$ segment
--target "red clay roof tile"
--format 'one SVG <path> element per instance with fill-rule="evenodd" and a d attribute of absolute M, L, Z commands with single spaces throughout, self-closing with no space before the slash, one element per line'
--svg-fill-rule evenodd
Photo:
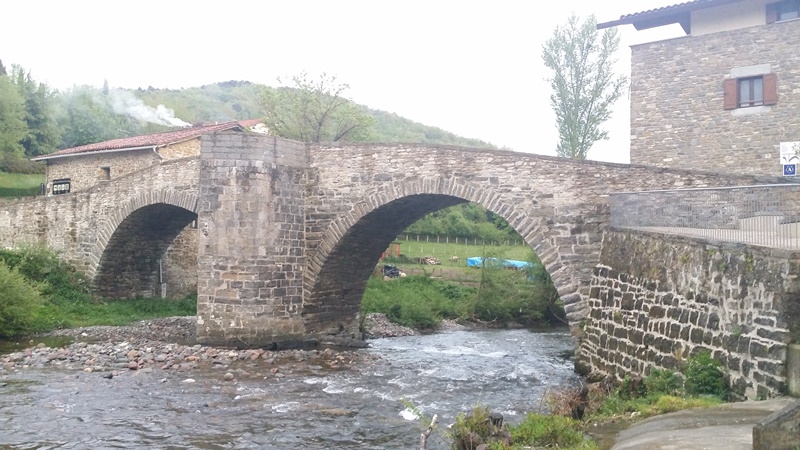
<path fill-rule="evenodd" d="M 258 118 L 248 120 L 234 121 L 210 125 L 187 127 L 172 131 L 146 135 L 121 138 L 65 149 L 31 159 L 35 161 L 46 160 L 50 158 L 112 150 L 122 150 L 146 147 L 160 147 L 196 138 L 207 133 L 238 128 L 249 128 L 261 122 Z"/>

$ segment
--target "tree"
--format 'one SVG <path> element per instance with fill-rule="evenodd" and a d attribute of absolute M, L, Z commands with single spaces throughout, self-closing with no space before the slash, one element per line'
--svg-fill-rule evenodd
<path fill-rule="evenodd" d="M 43 83 L 38 83 L 32 79 L 30 72 L 25 72 L 20 66 L 12 66 L 12 78 L 15 82 L 17 89 L 25 104 L 25 120 L 27 127 L 26 135 L 21 141 L 26 157 L 34 157 L 52 152 L 60 142 L 60 132 L 54 116 L 53 109 L 55 100 L 53 92 Z"/>
<path fill-rule="evenodd" d="M 0 75 L 0 160 L 19 159 L 24 155 L 24 149 L 20 142 L 26 136 L 27 130 L 25 120 L 25 105 L 24 100 L 20 95 L 12 82 L 7 75 Z"/>
<path fill-rule="evenodd" d="M 543 46 L 542 57 L 546 66 L 554 72 L 548 80 L 552 87 L 551 104 L 556 114 L 556 122 L 559 133 L 559 141 L 556 151 L 559 156 L 583 160 L 594 142 L 608 138 L 607 133 L 599 128 L 611 116 L 610 106 L 620 97 L 627 82 L 626 77 L 613 75 L 612 67 L 615 62 L 613 56 L 619 45 L 619 38 L 615 29 L 611 28 L 600 34 L 596 28 L 596 18 L 592 15 L 580 24 L 577 15 L 572 14 L 565 25 L 557 27 L 552 36 Z"/>
<path fill-rule="evenodd" d="M 336 142 L 342 140 L 365 140 L 373 123 L 372 117 L 360 107 L 342 95 L 350 86 L 338 82 L 336 77 L 322 73 L 318 80 L 309 79 L 307 73 L 303 72 L 291 78 L 293 86 L 283 86 L 273 89 L 264 89 L 260 100 L 265 113 L 265 123 L 272 133 L 281 137 L 309 142 Z M 279 77 L 279 83 L 284 84 Z"/>
<path fill-rule="evenodd" d="M 59 121 L 64 130 L 61 146 L 65 148 L 98 142 L 119 137 L 125 133 L 119 132 L 120 126 L 116 116 L 108 103 L 107 97 L 103 96 L 99 89 L 88 86 L 79 86 L 62 95 L 63 107 L 63 116 Z"/>

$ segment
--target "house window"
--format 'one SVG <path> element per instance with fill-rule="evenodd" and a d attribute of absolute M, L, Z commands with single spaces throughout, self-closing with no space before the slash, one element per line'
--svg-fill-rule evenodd
<path fill-rule="evenodd" d="M 110 180 L 111 178 L 111 171 L 110 167 L 100 167 L 100 173 L 99 178 L 101 181 L 104 180 Z"/>
<path fill-rule="evenodd" d="M 763 77 L 759 76 L 760 77 L 755 77 L 738 79 L 738 107 L 760 106 L 763 105 Z"/>
<path fill-rule="evenodd" d="M 724 109 L 733 109 L 766 105 L 772 105 L 777 103 L 777 78 L 775 74 L 765 74 L 761 75 L 727 79 L 723 81 Z"/>
<path fill-rule="evenodd" d="M 57 179 L 53 181 L 52 188 L 52 195 L 66 194 L 70 192 L 71 184 L 69 179 Z"/>
<path fill-rule="evenodd" d="M 800 18 L 800 0 L 785 0 L 779 2 L 767 4 L 766 7 L 766 19 L 767 23 L 771 23 Z"/>

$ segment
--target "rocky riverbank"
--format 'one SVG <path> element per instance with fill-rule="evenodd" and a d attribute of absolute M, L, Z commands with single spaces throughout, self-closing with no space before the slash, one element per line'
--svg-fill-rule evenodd
<path fill-rule="evenodd" d="M 124 326 L 96 326 L 57 330 L 29 338 L 24 344 L 24 349 L 0 356 L 0 373 L 27 368 L 55 367 L 92 373 L 100 373 L 107 377 L 118 376 L 128 371 L 153 371 L 188 372 L 201 367 L 217 369 L 226 380 L 242 377 L 283 377 L 289 374 L 324 369 L 342 369 L 356 365 L 362 366 L 369 361 L 379 359 L 376 355 L 345 349 L 322 343 L 315 349 L 299 349 L 275 351 L 260 349 L 229 349 L 196 344 L 196 322 L 194 317 L 169 317 L 140 321 Z M 391 323 L 384 314 L 370 314 L 365 319 L 366 338 L 399 337 L 419 334 L 416 330 Z M 445 321 L 437 331 L 464 328 L 453 321 Z M 65 338 L 64 344 L 45 344 L 54 338 Z"/>
<path fill-rule="evenodd" d="M 187 373 L 201 367 L 217 369 L 225 380 L 255 377 L 272 377 L 281 378 L 294 373 L 322 370 L 336 370 L 364 364 L 379 357 L 367 353 L 321 346 L 317 349 L 272 351 L 261 349 L 229 349 L 194 344 L 196 323 L 194 317 L 173 317 L 141 321 L 125 326 L 97 326 L 57 330 L 43 335 L 31 337 L 26 343 L 30 345 L 23 350 L 0 356 L 0 372 L 29 368 L 57 367 L 69 370 L 80 370 L 84 372 L 97 372 L 108 378 L 121 375 L 131 371 L 163 371 Z M 54 337 L 63 337 L 71 339 L 71 343 L 61 346 L 48 346 L 44 342 Z"/>

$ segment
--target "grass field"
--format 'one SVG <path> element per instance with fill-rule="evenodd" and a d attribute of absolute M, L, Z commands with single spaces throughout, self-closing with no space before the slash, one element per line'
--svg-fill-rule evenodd
<path fill-rule="evenodd" d="M 466 258 L 478 256 L 489 256 L 515 260 L 527 260 L 531 258 L 533 253 L 531 249 L 527 245 L 507 246 L 473 245 L 449 243 L 421 242 L 408 241 L 396 241 L 400 243 L 400 253 L 410 258 L 414 258 L 426 256 L 432 256 L 440 259 L 443 265 L 455 265 L 466 266 Z M 451 264 L 449 260 L 452 256 L 457 256 L 459 259 L 458 263 Z"/>
<path fill-rule="evenodd" d="M 486 256 L 525 261 L 534 259 L 533 251 L 528 247 L 523 245 L 513 246 L 469 245 L 465 244 L 405 241 L 395 241 L 400 243 L 400 254 L 406 258 L 418 258 L 426 256 L 432 256 L 437 258 L 441 261 L 441 265 L 425 265 L 407 262 L 404 260 L 388 257 L 385 263 L 394 265 L 408 275 L 423 275 L 433 278 L 438 278 L 468 286 L 476 286 L 480 278 L 480 271 L 476 268 L 467 267 L 466 262 L 467 257 Z M 451 256 L 458 256 L 458 261 L 450 261 Z"/>
<path fill-rule="evenodd" d="M 16 174 L 0 172 L 0 197 L 17 197 L 31 195 L 36 195 L 39 191 L 40 184 L 45 182 L 45 176 L 41 174 Z"/>

